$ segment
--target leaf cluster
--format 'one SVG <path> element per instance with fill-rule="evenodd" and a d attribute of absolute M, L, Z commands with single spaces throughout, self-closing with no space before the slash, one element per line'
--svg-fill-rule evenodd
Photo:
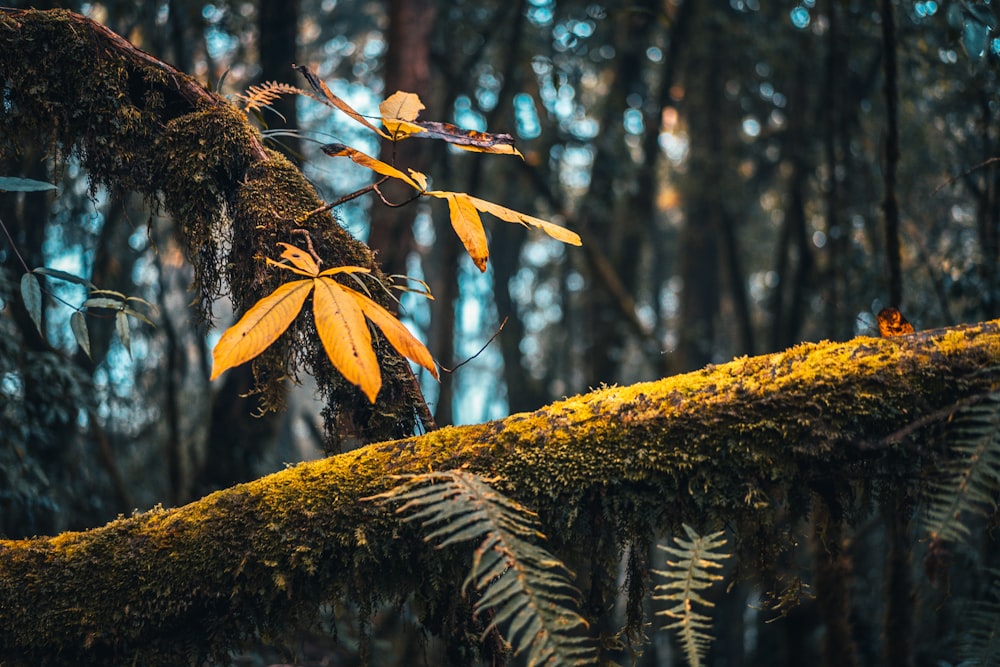
<path fill-rule="evenodd" d="M 381 374 L 366 318 L 378 327 L 387 340 L 400 354 L 424 367 L 437 378 L 438 372 L 429 351 L 388 311 L 370 298 L 338 282 L 334 276 L 368 274 L 369 269 L 353 266 L 341 266 L 321 271 L 316 260 L 304 251 L 289 244 L 279 243 L 284 248 L 281 257 L 287 264 L 267 258 L 267 263 L 308 278 L 284 283 L 249 309 L 235 325 L 226 330 L 213 351 L 212 380 L 229 369 L 256 357 L 277 340 L 299 314 L 308 296 L 312 293 L 314 322 L 321 341 L 332 363 L 348 381 L 360 387 L 373 404 L 382 384 Z"/>
<path fill-rule="evenodd" d="M 143 298 L 126 295 L 117 291 L 100 289 L 90 281 L 70 273 L 45 267 L 38 267 L 22 275 L 20 286 L 21 295 L 26 309 L 40 336 L 45 337 L 42 325 L 43 292 L 38 275 L 80 285 L 87 289 L 87 297 L 74 311 L 70 318 L 70 326 L 76 342 L 87 356 L 91 357 L 91 341 L 86 316 L 104 311 L 110 311 L 115 319 L 115 331 L 127 353 L 131 356 L 131 334 L 129 316 L 153 326 L 148 316 L 134 307 L 137 303 L 151 310 L 154 306 Z"/>
<path fill-rule="evenodd" d="M 577 246 L 581 245 L 580 237 L 572 231 L 554 224 L 472 196 L 466 193 L 428 189 L 428 177 L 423 173 L 410 169 L 405 172 L 396 167 L 343 144 L 335 143 L 323 146 L 323 152 L 333 157 L 344 156 L 382 176 L 382 181 L 388 178 L 400 180 L 416 190 L 416 196 L 426 196 L 447 200 L 449 208 L 451 224 L 479 271 L 485 271 L 489 255 L 486 234 L 479 213 L 485 212 L 505 221 L 539 229 L 558 241 Z M 298 66 L 298 71 L 302 73 L 321 99 L 328 105 L 341 111 L 357 122 L 388 141 L 396 142 L 410 138 L 427 138 L 440 140 L 465 151 L 515 155 L 521 157 L 510 134 L 495 134 L 461 129 L 448 123 L 418 120 L 419 112 L 425 108 L 416 94 L 398 91 L 380 104 L 382 130 L 335 95 L 327 86 L 306 67 Z"/>

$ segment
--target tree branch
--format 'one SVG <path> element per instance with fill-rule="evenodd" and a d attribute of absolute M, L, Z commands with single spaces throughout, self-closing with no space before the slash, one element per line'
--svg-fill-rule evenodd
<path fill-rule="evenodd" d="M 219 653 L 252 636 L 281 636 L 327 601 L 351 598 L 372 604 L 416 594 L 429 606 L 456 591 L 470 555 L 431 550 L 383 509 L 361 499 L 392 487 L 395 475 L 461 467 L 500 478 L 501 489 L 538 510 L 554 548 L 564 554 L 585 553 L 595 530 L 616 543 L 681 524 L 732 526 L 750 554 L 782 538 L 775 515 L 792 522 L 806 514 L 815 487 L 849 505 L 864 485 L 915 486 L 942 454 L 926 436 L 895 444 L 906 426 L 930 415 L 947 415 L 946 406 L 995 387 L 1000 373 L 1000 324 L 999 320 L 887 339 L 861 337 L 842 343 L 801 344 L 784 352 L 734 361 L 650 383 L 600 390 L 496 422 L 443 429 L 418 437 L 383 443 L 295 467 L 172 510 L 158 509 L 84 532 L 0 543 L 0 654 L 12 664 L 90 664 L 113 661 L 151 665 L 168 664 L 183 652 Z"/>

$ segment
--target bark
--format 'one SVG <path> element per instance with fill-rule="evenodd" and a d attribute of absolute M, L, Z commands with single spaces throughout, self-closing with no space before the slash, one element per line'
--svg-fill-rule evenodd
<path fill-rule="evenodd" d="M 177 663 L 178 656 L 215 654 L 254 636 L 280 637 L 313 614 L 321 603 L 350 598 L 369 604 L 415 595 L 427 611 L 424 623 L 454 598 L 471 554 L 430 549 L 385 508 L 363 499 L 395 485 L 394 475 L 459 468 L 494 476 L 502 490 L 538 510 L 551 547 L 564 557 L 585 554 L 598 541 L 638 543 L 656 530 L 677 528 L 682 521 L 705 527 L 727 525 L 735 531 L 743 565 L 766 568 L 775 548 L 792 548 L 777 521 L 794 522 L 810 512 L 810 496 L 846 508 L 875 489 L 916 487 L 947 448 L 927 435 L 925 427 L 948 420 L 957 405 L 991 389 L 1000 371 L 1000 320 L 888 339 L 858 338 L 842 343 L 803 344 L 780 353 L 744 359 L 649 383 L 604 389 L 491 423 L 442 429 L 418 437 L 376 444 L 327 459 L 305 463 L 172 510 L 156 509 L 88 531 L 0 543 L 0 653 L 10 665 L 123 663 L 152 665 Z"/>

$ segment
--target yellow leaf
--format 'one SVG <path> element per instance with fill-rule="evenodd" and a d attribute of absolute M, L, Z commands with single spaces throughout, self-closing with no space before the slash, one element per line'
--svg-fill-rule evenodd
<path fill-rule="evenodd" d="M 350 382 L 359 387 L 373 404 L 382 384 L 379 365 L 372 346 L 371 335 L 363 313 L 357 302 L 351 295 L 352 291 L 342 286 L 331 278 L 317 278 L 313 302 L 315 322 L 322 344 L 335 368 Z"/>
<path fill-rule="evenodd" d="M 472 196 L 468 196 L 471 203 L 478 210 L 489 213 L 505 221 L 518 223 L 537 228 L 544 232 L 551 237 L 565 243 L 577 246 L 582 245 L 580 238 L 577 234 L 565 228 L 535 217 L 524 214 L 507 208 Z"/>
<path fill-rule="evenodd" d="M 421 138 L 430 138 L 422 126 L 413 122 L 402 120 L 385 120 L 384 118 L 383 122 L 390 131 L 393 139 L 397 141 L 415 135 Z"/>
<path fill-rule="evenodd" d="M 314 276 L 319 273 L 319 268 L 312 256 L 306 252 L 296 247 L 286 243 L 279 242 L 278 245 L 286 249 L 281 253 L 281 258 L 290 261 L 293 265 L 309 275 Z"/>
<path fill-rule="evenodd" d="M 299 312 L 306 298 L 313 286 L 313 280 L 298 280 L 281 285 L 272 293 L 255 304 L 236 324 L 225 331 L 213 351 L 213 368 L 210 380 L 214 379 L 230 368 L 237 366 L 257 356 L 275 341 L 286 329 Z"/>
<path fill-rule="evenodd" d="M 421 190 L 420 186 L 412 179 L 400 170 L 354 149 L 341 144 L 327 144 L 321 148 L 324 153 L 333 157 L 342 156 L 346 156 L 359 165 L 364 166 L 380 174 L 402 180 L 416 189 Z"/>
<path fill-rule="evenodd" d="M 338 266 L 340 267 L 335 267 L 325 270 L 318 274 L 320 276 L 329 276 L 341 273 L 370 273 L 370 270 L 366 268 L 354 266 Z"/>
<path fill-rule="evenodd" d="M 404 136 L 411 133 L 398 121 L 414 121 L 425 107 L 416 94 L 398 91 L 381 103 L 379 108 L 382 116 L 382 121 L 389 134 L 395 138 L 399 138 L 400 131 Z"/>
<path fill-rule="evenodd" d="M 274 260 L 268 257 L 265 257 L 265 261 L 267 265 L 290 271 L 297 274 L 309 277 L 315 277 L 315 274 L 304 271 L 292 265 Z"/>
<path fill-rule="evenodd" d="M 304 66 L 293 65 L 293 68 L 300 72 L 304 76 L 315 91 L 327 100 L 328 104 L 340 110 L 357 122 L 372 130 L 387 139 L 392 138 L 371 123 L 363 116 L 334 94 L 332 92 L 323 81 L 316 76 L 308 67 Z"/>
<path fill-rule="evenodd" d="M 376 302 L 355 291 L 350 290 L 351 297 L 353 296 L 364 313 L 381 331 L 387 340 L 400 354 L 427 369 L 435 378 L 439 379 L 438 370 L 428 349 L 397 319 L 388 311 Z"/>
<path fill-rule="evenodd" d="M 421 190 L 426 190 L 428 180 L 426 175 L 420 172 L 416 171 L 412 169 L 408 169 L 410 175 L 412 179 L 420 185 Z"/>
<path fill-rule="evenodd" d="M 481 272 L 485 271 L 489 255 L 486 236 L 479 214 L 468 195 L 461 193 L 430 191 L 425 194 L 447 199 L 450 211 L 451 224 L 475 264 Z"/>
<path fill-rule="evenodd" d="M 497 143 L 489 145 L 482 145 L 471 143 L 460 143 L 453 141 L 448 142 L 463 150 L 471 152 L 476 152 L 496 154 L 504 154 L 515 155 L 519 157 L 524 158 L 523 154 L 512 144 L 506 143 Z"/>

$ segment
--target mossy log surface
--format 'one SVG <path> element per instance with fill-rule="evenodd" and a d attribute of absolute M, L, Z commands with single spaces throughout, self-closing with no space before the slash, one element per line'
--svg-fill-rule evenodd
<path fill-rule="evenodd" d="M 926 435 L 926 426 L 946 420 L 956 405 L 994 389 L 1000 364 L 1000 320 L 887 339 L 863 337 L 840 343 L 802 344 L 784 352 L 734 361 L 650 383 L 602 389 L 527 413 L 479 425 L 441 429 L 422 436 L 376 444 L 330 458 L 304 463 L 175 509 L 150 511 L 84 532 L 0 543 L 0 654 L 8 664 L 178 664 L 181 657 L 219 653 L 250 637 L 280 637 L 309 619 L 325 601 L 352 599 L 368 604 L 416 597 L 428 626 L 441 619 L 468 566 L 469 552 L 433 552 L 386 508 L 362 499 L 392 487 L 395 475 L 461 467 L 498 478 L 502 490 L 538 510 L 551 545 L 562 556 L 585 553 L 598 542 L 624 543 L 686 522 L 704 528 L 734 526 L 739 550 L 759 554 L 764 544 L 780 542 L 774 516 L 795 518 L 807 512 L 811 497 L 828 496 L 844 508 L 852 497 L 913 489 L 948 450 Z"/>

